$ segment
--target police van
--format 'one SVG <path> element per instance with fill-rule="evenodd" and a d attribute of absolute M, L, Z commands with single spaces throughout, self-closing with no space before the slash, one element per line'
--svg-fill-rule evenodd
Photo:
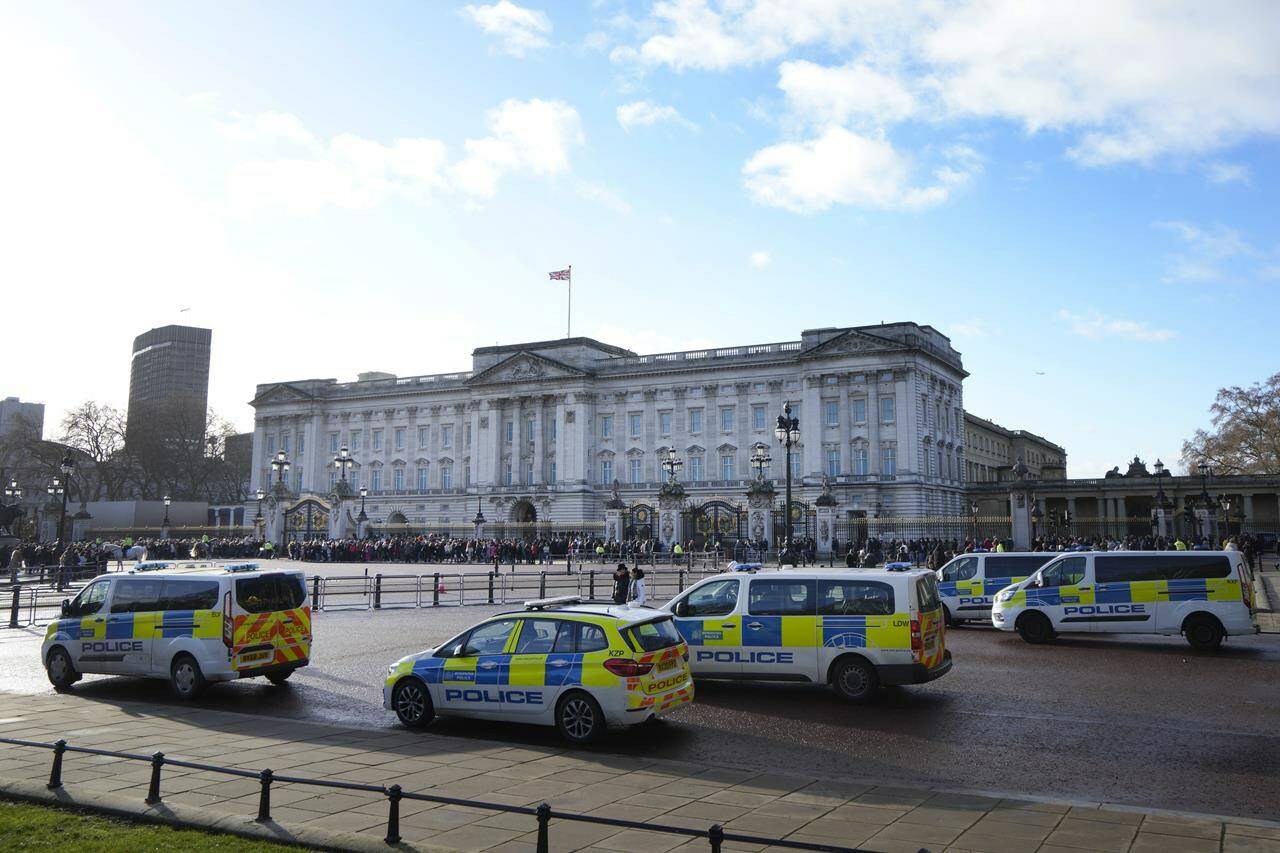
<path fill-rule="evenodd" d="M 154 566 L 94 578 L 73 600 L 63 600 L 61 618 L 49 624 L 41 653 L 50 682 L 60 691 L 67 690 L 86 673 L 144 676 L 167 679 L 178 698 L 194 699 L 208 683 L 263 675 L 274 684 L 283 684 L 295 670 L 308 664 L 311 644 L 311 612 L 302 571 L 262 570 L 254 563 L 225 565 L 190 563 L 180 567 Z"/>
<path fill-rule="evenodd" d="M 844 698 L 861 702 L 874 696 L 879 685 L 920 684 L 944 676 L 953 665 L 945 644 L 944 616 L 934 572 L 922 569 L 905 571 L 874 569 L 813 571 L 778 570 L 720 575 L 705 579 L 663 607 L 675 616 L 676 626 L 691 648 L 694 678 L 807 682 L 832 685 Z"/>
<path fill-rule="evenodd" d="M 989 624 L 994 596 L 1002 589 L 1028 577 L 1057 554 L 1044 552 L 1013 553 L 999 552 L 959 554 L 938 570 L 939 591 L 948 625 L 973 620 Z"/>
<path fill-rule="evenodd" d="M 586 743 L 599 737 L 610 726 L 634 725 L 693 701 L 694 691 L 688 665 L 688 648 L 667 613 L 655 609 L 584 601 L 575 595 L 527 602 L 523 611 L 503 613 L 486 619 L 439 646 L 402 658 L 389 666 L 384 687 L 384 707 L 395 712 L 402 723 L 415 729 L 429 724 L 435 716 L 463 716 L 555 726 L 563 738 L 572 743 Z"/>
<path fill-rule="evenodd" d="M 1240 551 L 1191 551 L 1123 552 L 1079 552 L 1060 555 L 1028 578 L 996 594 L 992 614 L 993 625 L 1003 631 L 1016 631 L 1028 643 L 1044 643 L 1060 632 L 1127 633 L 1183 635 L 1192 647 L 1207 650 L 1217 648 L 1227 636 L 1258 633 L 1255 619 L 1252 578 Z"/>

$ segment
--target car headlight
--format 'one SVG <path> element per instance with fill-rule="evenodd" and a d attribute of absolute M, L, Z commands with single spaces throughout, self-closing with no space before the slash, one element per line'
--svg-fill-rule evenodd
<path fill-rule="evenodd" d="M 1016 593 L 1016 590 L 1006 590 L 997 594 L 995 601 L 998 603 L 1005 603 L 1011 600 Z"/>

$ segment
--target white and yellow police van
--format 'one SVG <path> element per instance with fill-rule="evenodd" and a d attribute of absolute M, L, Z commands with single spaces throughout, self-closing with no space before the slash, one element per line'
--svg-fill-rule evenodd
<path fill-rule="evenodd" d="M 311 615 L 304 575 L 301 571 L 262 570 L 254 563 L 225 565 L 189 563 L 179 567 L 160 565 L 94 578 L 71 600 L 62 602 L 62 617 L 49 625 L 41 652 L 49 679 L 57 690 L 66 690 L 86 673 L 144 676 L 168 679 L 176 696 L 191 700 L 210 682 L 262 676 L 280 685 L 297 669 L 308 664 L 311 641 Z"/>
<path fill-rule="evenodd" d="M 632 726 L 692 701 L 694 693 L 688 665 L 688 649 L 668 613 L 649 608 L 585 602 L 575 595 L 527 602 L 523 611 L 503 613 L 486 619 L 439 646 L 402 658 L 389 666 L 384 687 L 384 707 L 395 712 L 402 723 L 413 728 L 426 726 L 435 716 L 463 716 L 555 726 L 563 738 L 573 743 L 586 743 L 599 737 L 608 726 Z"/>
<path fill-rule="evenodd" d="M 676 625 L 690 646 L 694 678 L 808 682 L 832 685 L 843 697 L 861 702 L 874 696 L 879 685 L 921 684 L 945 675 L 953 665 L 945 644 L 944 616 L 934 572 L 925 569 L 905 570 L 872 569 L 812 571 L 778 570 L 717 575 L 699 582 L 663 607 L 675 616 Z"/>
<path fill-rule="evenodd" d="M 1240 551 L 1187 551 L 1121 552 L 1074 552 L 1058 556 L 1028 578 L 996 594 L 992 614 L 993 625 L 1003 631 L 1016 631 L 1029 643 L 1044 643 L 1063 632 L 1182 634 L 1194 649 L 1216 649 L 1226 636 L 1258 633 L 1255 619 L 1252 578 Z"/>
<path fill-rule="evenodd" d="M 1027 578 L 1057 554 L 1050 552 L 983 552 L 957 555 L 938 571 L 938 586 L 948 625 L 969 621 L 990 622 L 992 605 L 996 594 L 1007 586 Z"/>

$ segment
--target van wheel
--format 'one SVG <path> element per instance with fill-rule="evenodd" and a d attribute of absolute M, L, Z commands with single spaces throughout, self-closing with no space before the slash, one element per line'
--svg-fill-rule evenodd
<path fill-rule="evenodd" d="M 278 686 L 284 685 L 293 673 L 295 669 L 287 669 L 289 670 L 278 671 L 267 674 L 266 677 L 271 684 Z"/>
<path fill-rule="evenodd" d="M 1183 632 L 1187 641 L 1191 647 L 1198 650 L 1209 651 L 1217 649 L 1223 641 L 1225 633 L 1220 623 L 1216 618 L 1206 615 L 1196 615 L 1186 620 L 1183 627 Z"/>
<path fill-rule="evenodd" d="M 562 698 L 557 705 L 556 714 L 556 727 L 563 739 L 574 744 L 587 744 L 599 738 L 606 726 L 602 710 L 594 698 L 581 691 L 575 691 Z"/>
<path fill-rule="evenodd" d="M 46 669 L 48 677 L 55 690 L 59 692 L 65 692 L 82 677 L 74 667 L 66 650 L 59 646 L 52 649 L 47 658 Z"/>
<path fill-rule="evenodd" d="M 392 706 L 402 724 L 411 728 L 424 728 L 435 718 L 434 709 L 428 688 L 421 680 L 413 677 L 401 679 L 393 690 Z"/>
<path fill-rule="evenodd" d="M 878 686 L 878 677 L 873 667 L 863 659 L 851 658 L 838 663 L 832 673 L 831 682 L 837 693 L 845 699 L 854 702 L 865 702 L 874 696 Z"/>
<path fill-rule="evenodd" d="M 207 685 L 199 666 L 195 659 L 189 653 L 176 656 L 171 665 L 171 672 L 170 685 L 173 692 L 178 698 L 187 701 L 196 699 Z"/>
<path fill-rule="evenodd" d="M 1018 633 L 1028 644 L 1041 644 L 1049 642 L 1054 636 L 1051 624 L 1045 615 L 1036 611 L 1031 611 L 1021 614 L 1016 623 L 1016 629 Z"/>

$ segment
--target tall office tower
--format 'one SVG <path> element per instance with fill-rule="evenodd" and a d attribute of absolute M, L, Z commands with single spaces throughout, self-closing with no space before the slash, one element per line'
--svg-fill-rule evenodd
<path fill-rule="evenodd" d="M 160 435 L 170 439 L 203 440 L 207 405 L 211 342 L 211 329 L 169 325 L 150 330 L 135 338 L 133 346 L 127 428 L 127 436 L 132 438 L 148 427 L 158 430 Z"/>

